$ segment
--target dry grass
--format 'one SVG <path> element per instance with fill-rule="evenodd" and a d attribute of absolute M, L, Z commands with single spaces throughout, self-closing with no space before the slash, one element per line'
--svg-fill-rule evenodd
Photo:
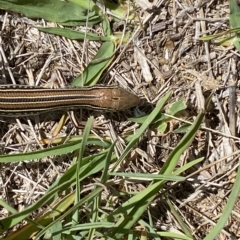
<path fill-rule="evenodd" d="M 128 163 L 124 167 L 124 171 L 155 173 L 159 171 L 166 158 L 183 135 L 173 133 L 185 120 L 192 121 L 202 107 L 202 103 L 196 100 L 203 95 L 206 100 L 214 91 L 210 107 L 207 112 L 203 127 L 199 132 L 192 144 L 179 161 L 179 166 L 196 158 L 204 157 L 205 161 L 186 172 L 186 176 L 202 169 L 186 182 L 176 185 L 169 189 L 168 193 L 179 212 L 192 231 L 196 239 L 203 239 L 219 217 L 228 198 L 239 163 L 238 156 L 227 157 L 239 148 L 239 137 L 238 118 L 236 123 L 229 121 L 233 118 L 228 114 L 236 109 L 230 104 L 229 88 L 239 88 L 238 75 L 238 53 L 233 46 L 225 47 L 212 43 L 199 41 L 199 37 L 208 34 L 215 34 L 229 29 L 228 14 L 229 14 L 228 1 L 164 1 L 157 7 L 145 9 L 139 0 L 138 12 L 142 25 L 135 29 L 127 26 L 126 31 L 133 31 L 134 38 L 119 50 L 119 55 L 99 83 L 104 84 L 117 84 L 133 91 L 151 104 L 144 103 L 137 109 L 148 114 L 158 100 L 169 90 L 173 91 L 172 102 L 183 98 L 188 108 L 176 119 L 169 123 L 168 132 L 160 133 L 154 127 L 149 129 L 133 151 Z M 0 11 L 1 35 L 1 84 L 22 84 L 52 87 L 69 85 L 72 79 L 79 75 L 90 61 L 99 47 L 99 43 L 88 41 L 84 43 L 39 32 L 34 26 L 53 25 L 42 20 L 30 20 L 19 15 Z M 1 198 L 20 210 L 44 194 L 49 185 L 71 165 L 67 156 L 56 159 L 49 157 L 40 161 L 15 164 L 1 164 Z M 9 154 L 33 151 L 43 148 L 39 139 L 46 138 L 50 140 L 61 114 L 51 114 L 33 118 L 23 118 L 17 122 L 13 119 L 1 119 L 1 154 Z M 111 136 L 112 141 L 130 132 L 134 132 L 138 125 L 127 121 L 127 116 L 138 115 L 137 111 L 128 111 L 124 113 L 110 113 L 92 112 L 82 109 L 80 118 L 83 124 L 91 114 L 95 117 L 94 127 L 92 133 L 101 138 Z M 178 229 L 178 225 L 166 208 L 166 204 L 157 201 L 152 203 L 155 209 L 154 224 L 157 229 Z M 240 238 L 239 225 L 240 204 L 238 200 L 227 225 L 218 239 L 229 239 Z M 75 128 L 70 121 L 63 128 L 58 136 L 80 135 L 82 130 Z M 121 153 L 125 145 L 121 140 L 116 146 L 116 154 Z M 146 187 L 140 183 L 130 186 L 135 190 L 140 190 Z M 1 219 L 7 215 L 6 210 L 1 208 Z M 90 30 L 101 34 L 101 27 Z M 99 149 L 88 148 L 89 155 Z M 124 25 L 118 25 L 114 31 L 121 30 Z M 51 143 L 43 147 L 51 147 Z M 13 73 L 14 83 L 10 74 Z"/>

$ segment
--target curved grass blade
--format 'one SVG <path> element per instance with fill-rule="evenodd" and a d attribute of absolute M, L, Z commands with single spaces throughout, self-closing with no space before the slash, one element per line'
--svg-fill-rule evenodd
<path fill-rule="evenodd" d="M 84 158 L 82 164 L 79 178 L 79 182 L 86 178 L 100 171 L 104 168 L 106 159 L 107 151 L 104 151 L 100 153 L 93 156 L 91 156 Z M 49 190 L 50 190 L 58 186 L 67 181 L 70 183 L 66 186 L 69 187 L 74 186 L 74 184 L 76 180 L 76 174 L 75 176 L 76 170 L 76 164 L 75 164 L 69 168 L 61 177 L 50 186 Z M 115 155 L 113 155 L 112 157 L 111 155 L 111 160 L 116 159 Z M 60 189 L 63 190 L 65 189 Z"/>
<path fill-rule="evenodd" d="M 46 226 L 53 221 L 54 218 L 56 218 L 62 214 L 74 201 L 74 194 L 72 193 L 62 198 L 60 202 L 57 199 L 56 203 L 51 204 L 50 208 L 48 208 L 52 210 L 48 211 L 36 219 L 34 220 L 35 224 L 31 223 L 29 223 L 22 228 L 14 232 L 7 237 L 8 240 L 21 239 L 30 239 L 33 233 L 38 231 Z"/>
<path fill-rule="evenodd" d="M 71 85 L 76 86 L 91 86 L 96 84 L 102 73 L 107 67 L 111 62 L 113 58 L 113 54 L 115 50 L 115 46 L 114 42 L 110 41 L 106 41 L 108 42 L 104 42 L 98 51 L 98 52 L 94 58 L 88 65 L 84 70 L 83 74 L 79 75 L 75 80 L 74 79 Z"/>
<path fill-rule="evenodd" d="M 113 172 L 117 167 L 124 159 L 131 150 L 132 148 L 136 143 L 139 139 L 142 134 L 149 126 L 151 124 L 162 109 L 171 95 L 171 92 L 170 92 L 160 99 L 155 108 L 152 112 L 146 119 L 142 125 L 136 132 L 133 137 L 130 141 L 121 155 L 118 160 L 115 164 L 112 170 Z"/>
<path fill-rule="evenodd" d="M 196 133 L 199 128 L 204 117 L 204 113 L 202 111 L 197 117 L 196 119 L 188 131 L 181 140 L 178 144 L 170 154 L 167 160 L 163 166 L 160 172 L 160 174 L 171 174 L 177 164 L 178 161 L 181 155 L 191 143 L 194 138 Z"/>
<path fill-rule="evenodd" d="M 27 217 L 28 217 L 28 215 L 41 206 L 53 198 L 55 194 L 56 193 L 61 189 L 68 185 L 68 182 L 66 182 L 61 185 L 55 188 L 47 193 L 40 199 L 35 203 L 25 209 L 21 212 L 16 213 L 12 215 L 1 220 L 0 221 L 0 232 L 3 232 L 7 230 L 15 225 Z"/>
<path fill-rule="evenodd" d="M 99 189 L 96 189 L 87 195 L 85 196 L 77 203 L 72 207 L 66 211 L 60 216 L 57 218 L 46 227 L 39 232 L 35 237 L 35 239 L 41 239 L 39 238 L 49 230 L 55 223 L 55 221 L 63 221 L 68 215 L 69 216 L 78 209 L 86 203 L 86 202 L 91 201 L 103 190 L 101 188 L 97 188 Z"/>
<path fill-rule="evenodd" d="M 210 240 L 215 239 L 220 232 L 221 232 L 228 220 L 234 208 L 235 204 L 239 197 L 240 189 L 240 167 L 238 167 L 238 172 L 233 186 L 230 194 L 228 198 L 227 203 L 222 212 L 222 214 L 214 227 L 204 239 L 205 240 Z"/>
<path fill-rule="evenodd" d="M 120 218 L 113 228 L 109 232 L 109 236 L 112 237 L 114 236 L 117 239 L 121 239 L 130 229 L 138 220 L 151 202 L 152 202 L 156 195 L 162 188 L 165 181 L 161 180 L 159 181 L 155 180 L 152 185 L 140 192 L 130 199 L 108 216 L 108 219 L 111 219 L 121 214 Z M 184 136 L 180 142 L 170 154 L 160 173 L 163 174 L 171 174 L 174 170 L 179 158 L 184 151 L 189 146 L 201 124 L 204 114 L 200 113 L 194 122 L 189 130 Z"/>

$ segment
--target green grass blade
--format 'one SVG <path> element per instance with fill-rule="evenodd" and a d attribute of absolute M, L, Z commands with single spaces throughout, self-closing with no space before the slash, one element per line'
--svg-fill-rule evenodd
<path fill-rule="evenodd" d="M 113 172 L 118 166 L 124 159 L 131 150 L 132 148 L 136 143 L 139 139 L 142 134 L 149 126 L 151 124 L 162 109 L 171 95 L 171 92 L 169 92 L 163 97 L 161 99 L 158 103 L 155 108 L 152 112 L 146 119 L 139 129 L 136 132 L 130 141 L 121 155 L 118 160 L 115 164 L 112 170 Z"/>
<path fill-rule="evenodd" d="M 66 154 L 74 151 L 79 148 L 80 144 L 82 140 L 82 136 L 76 136 L 71 138 L 70 138 L 69 142 L 58 146 L 45 149 L 33 152 L 29 152 L 20 154 L 4 155 L 0 155 L 0 162 L 18 162 L 26 160 L 30 160 L 43 158 L 49 156 L 53 156 Z M 105 148 L 109 148 L 111 145 L 110 146 L 110 141 L 103 141 L 95 137 L 89 137 L 88 140 L 88 144 L 92 144 L 101 147 Z"/>
<path fill-rule="evenodd" d="M 84 40 L 86 37 L 88 40 L 95 41 L 109 41 L 113 39 L 109 36 L 103 37 L 105 36 L 99 36 L 96 34 L 88 32 L 90 33 L 88 33 L 77 31 L 65 28 L 45 27 L 47 28 L 41 27 L 37 27 L 38 30 L 51 34 L 53 34 L 65 37 L 72 40 Z"/>
<path fill-rule="evenodd" d="M 240 189 L 240 167 L 238 167 L 238 173 L 231 191 L 230 195 L 229 195 L 227 203 L 222 212 L 222 214 L 214 227 L 204 239 L 205 240 L 210 240 L 215 239 L 220 232 L 221 232 L 228 220 L 234 208 L 235 204 L 239 197 Z"/>
<path fill-rule="evenodd" d="M 62 215 L 55 219 L 55 221 L 51 222 L 48 226 L 41 230 L 35 237 L 35 239 L 40 239 L 40 237 L 48 231 L 48 229 L 52 227 L 55 223 L 55 222 L 59 221 L 63 221 L 66 217 L 71 215 L 74 212 L 81 206 L 89 201 L 92 201 L 102 190 L 103 189 L 99 188 L 97 189 L 96 189 L 84 197 L 77 203 L 72 207 L 64 212 Z"/>
<path fill-rule="evenodd" d="M 193 240 L 193 238 L 191 237 L 189 237 L 183 234 L 171 232 L 158 232 L 159 236 L 164 238 L 167 239 L 171 239 L 186 240 Z"/>
<path fill-rule="evenodd" d="M 196 133 L 199 128 L 204 117 L 204 113 L 200 113 L 188 131 L 181 140 L 178 144 L 170 154 L 167 160 L 163 166 L 160 172 L 162 174 L 171 174 L 177 164 L 178 161 L 181 155 L 185 150 L 191 143 L 194 138 Z"/>
<path fill-rule="evenodd" d="M 142 180 L 142 179 L 151 181 L 153 180 L 157 180 L 174 181 L 184 181 L 185 179 L 185 177 L 178 176 L 172 175 L 168 175 L 154 174 L 136 173 L 132 173 L 116 172 L 112 172 L 108 174 L 112 176 L 120 176 L 126 178 L 137 179 Z"/>
<path fill-rule="evenodd" d="M 95 11 L 87 11 L 87 9 L 82 7 L 78 4 L 73 3 L 68 1 L 48 0 L 35 1 L 31 0 L 0 0 L 0 8 L 6 10 L 20 13 L 30 18 L 42 18 L 49 21 L 53 22 L 57 22 L 63 24 L 63 25 L 74 26 L 82 24 L 86 25 L 86 20 L 88 19 L 89 24 L 93 24 L 99 22 L 102 18 L 98 15 L 97 17 Z"/>
<path fill-rule="evenodd" d="M 98 51 L 98 52 L 94 58 L 88 65 L 84 70 L 83 74 L 79 75 L 72 83 L 73 86 L 91 86 L 96 84 L 102 73 L 107 67 L 111 62 L 113 58 L 113 54 L 115 50 L 115 46 L 114 42 L 110 41 L 106 41 L 108 42 L 104 42 Z"/>
<path fill-rule="evenodd" d="M 76 175 L 76 181 L 75 186 L 76 184 L 75 204 L 80 201 L 80 191 L 81 193 L 80 186 L 80 169 L 82 165 L 83 154 L 84 154 L 87 143 L 87 140 L 91 130 L 93 124 L 94 118 L 92 117 L 90 117 L 87 122 L 84 129 L 83 136 L 83 140 L 80 145 L 80 147 L 78 151 L 77 164 L 75 175 Z M 74 223 L 78 223 L 79 220 L 78 219 L 79 215 L 77 210 L 73 215 L 72 222 Z"/>
<path fill-rule="evenodd" d="M 187 163 L 181 167 L 179 168 L 175 171 L 174 172 L 173 174 L 175 175 L 179 175 L 180 173 L 184 172 L 192 167 L 197 164 L 204 160 L 205 158 L 202 158 L 204 157 L 198 159 L 192 160 L 193 161 Z"/>
<path fill-rule="evenodd" d="M 112 144 L 112 145 L 108 152 L 106 156 L 105 164 L 104 165 L 104 169 L 101 178 L 101 183 L 104 185 L 107 181 L 109 178 L 109 174 L 108 174 L 110 162 L 111 162 L 112 154 L 113 153 L 115 144 Z M 102 194 L 99 195 L 101 196 L 97 196 L 93 201 L 93 205 L 92 214 L 91 222 L 97 223 L 98 222 L 99 208 L 99 203 L 100 203 L 102 198 Z M 94 235 L 96 230 L 95 228 L 91 228 L 88 235 L 88 239 L 90 240 L 94 238 Z M 99 188 L 99 186 L 95 187 L 98 188 Z"/>
<path fill-rule="evenodd" d="M 186 235 L 187 236 L 190 238 L 192 238 L 193 237 L 189 228 L 187 227 L 182 218 L 179 214 L 175 209 L 174 206 L 173 206 L 171 201 L 167 198 L 166 197 L 166 202 L 167 202 L 172 214 L 177 221 L 180 226 L 181 229 Z"/>
<path fill-rule="evenodd" d="M 92 156 L 87 157 L 83 159 L 80 173 L 79 180 L 82 181 L 83 179 L 88 177 L 100 171 L 104 168 L 107 151 L 104 151 L 100 153 Z M 68 187 L 74 186 L 75 180 L 76 182 L 76 177 L 75 172 L 76 174 L 76 168 L 77 164 L 75 164 L 69 169 L 55 182 L 52 185 L 49 189 L 50 190 L 58 186 L 67 181 L 69 182 L 69 183 Z M 111 160 L 115 159 L 115 155 L 113 155 L 111 159 Z"/>
<path fill-rule="evenodd" d="M 40 206 L 48 201 L 53 198 L 56 192 L 60 192 L 67 189 L 71 186 L 72 186 L 75 181 L 76 177 L 75 173 L 76 163 L 74 167 L 73 165 L 59 180 L 54 183 L 46 193 L 44 197 L 43 197 L 35 203 L 30 206 L 21 212 L 20 213 L 16 213 L 0 221 L 1 232 L 2 231 L 4 231 L 18 223 L 20 221 L 24 219 L 32 212 L 39 208 Z M 81 180 L 99 171 L 104 168 L 104 161 L 100 160 L 106 158 L 106 151 L 104 152 L 99 154 L 94 158 L 93 156 L 83 159 L 83 163 L 84 165 L 82 166 L 79 179 Z"/>
<path fill-rule="evenodd" d="M 7 155 L 1 155 L 0 158 L 0 162 L 18 162 L 26 160 L 30 160 L 43 158 L 48 156 L 52 156 L 65 154 L 73 151 L 79 148 L 80 144 L 82 140 L 78 140 L 70 143 L 63 144 L 59 146 L 54 147 L 47 149 L 40 150 L 38 151 L 25 153 L 21 154 Z"/>
<path fill-rule="evenodd" d="M 230 0 L 229 3 L 230 13 L 229 17 L 230 23 L 232 29 L 236 29 L 240 27 L 240 6 L 238 5 L 236 0 Z M 239 52 L 240 50 L 240 36 L 239 31 L 240 30 L 236 31 L 236 35 L 232 40 L 232 42 L 238 50 Z"/>
<path fill-rule="evenodd" d="M 3 219 L 1 220 L 0 221 L 0 232 L 6 231 L 7 230 L 15 225 L 27 217 L 31 213 L 35 210 L 40 207 L 45 203 L 53 198 L 55 193 L 57 193 L 61 188 L 65 187 L 68 183 L 69 182 L 66 182 L 52 190 L 47 193 L 40 199 L 35 203 L 25 209 L 21 212 L 19 212 Z"/>
<path fill-rule="evenodd" d="M 72 193 L 62 198 L 60 202 L 56 201 L 58 203 L 54 206 L 51 206 L 51 210 L 45 213 L 36 219 L 34 220 L 35 224 L 31 222 L 26 225 L 22 228 L 17 231 L 13 232 L 12 234 L 8 235 L 8 240 L 23 239 L 29 239 L 33 233 L 42 229 L 46 226 L 53 221 L 54 218 L 56 218 L 66 211 L 66 210 L 74 201 L 74 194 Z"/>
<path fill-rule="evenodd" d="M 99 9 L 98 8 L 94 2 L 95 1 L 78 0 L 69 0 L 69 2 L 71 2 L 75 3 L 79 5 L 83 8 L 91 10 L 95 9 Z"/>
<path fill-rule="evenodd" d="M 155 180 L 153 184 L 139 193 L 134 196 L 117 209 L 111 214 L 110 214 L 108 220 L 115 216 L 117 218 L 118 214 L 125 213 L 118 221 L 115 226 L 110 230 L 109 235 L 111 237 L 115 236 L 116 240 L 122 238 L 125 233 L 131 228 L 142 215 L 150 203 L 151 203 L 155 196 L 161 189 L 165 181 L 161 180 L 159 181 Z M 166 174 L 170 174 L 173 172 L 178 160 L 180 156 L 186 149 L 192 141 L 197 131 L 201 124 L 204 114 L 200 113 L 194 122 L 189 130 L 184 136 L 180 142 L 170 154 L 160 173 Z"/>
<path fill-rule="evenodd" d="M 236 0 L 230 0 L 229 3 L 230 13 L 229 17 L 231 28 L 235 28 L 240 27 L 240 7 L 238 5 Z"/>

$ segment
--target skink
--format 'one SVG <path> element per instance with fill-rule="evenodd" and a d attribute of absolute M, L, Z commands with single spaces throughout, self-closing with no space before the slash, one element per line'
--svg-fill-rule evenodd
<path fill-rule="evenodd" d="M 66 110 L 73 110 L 77 108 L 84 108 L 108 111 L 120 111 L 138 105 L 140 101 L 140 98 L 134 94 L 122 88 L 114 86 L 105 86 L 83 87 L 70 87 L 55 89 L 51 89 L 40 87 L 34 87 L 22 85 L 0 85 L 0 116 L 9 116 L 14 117 L 38 114 L 45 111 Z"/>

